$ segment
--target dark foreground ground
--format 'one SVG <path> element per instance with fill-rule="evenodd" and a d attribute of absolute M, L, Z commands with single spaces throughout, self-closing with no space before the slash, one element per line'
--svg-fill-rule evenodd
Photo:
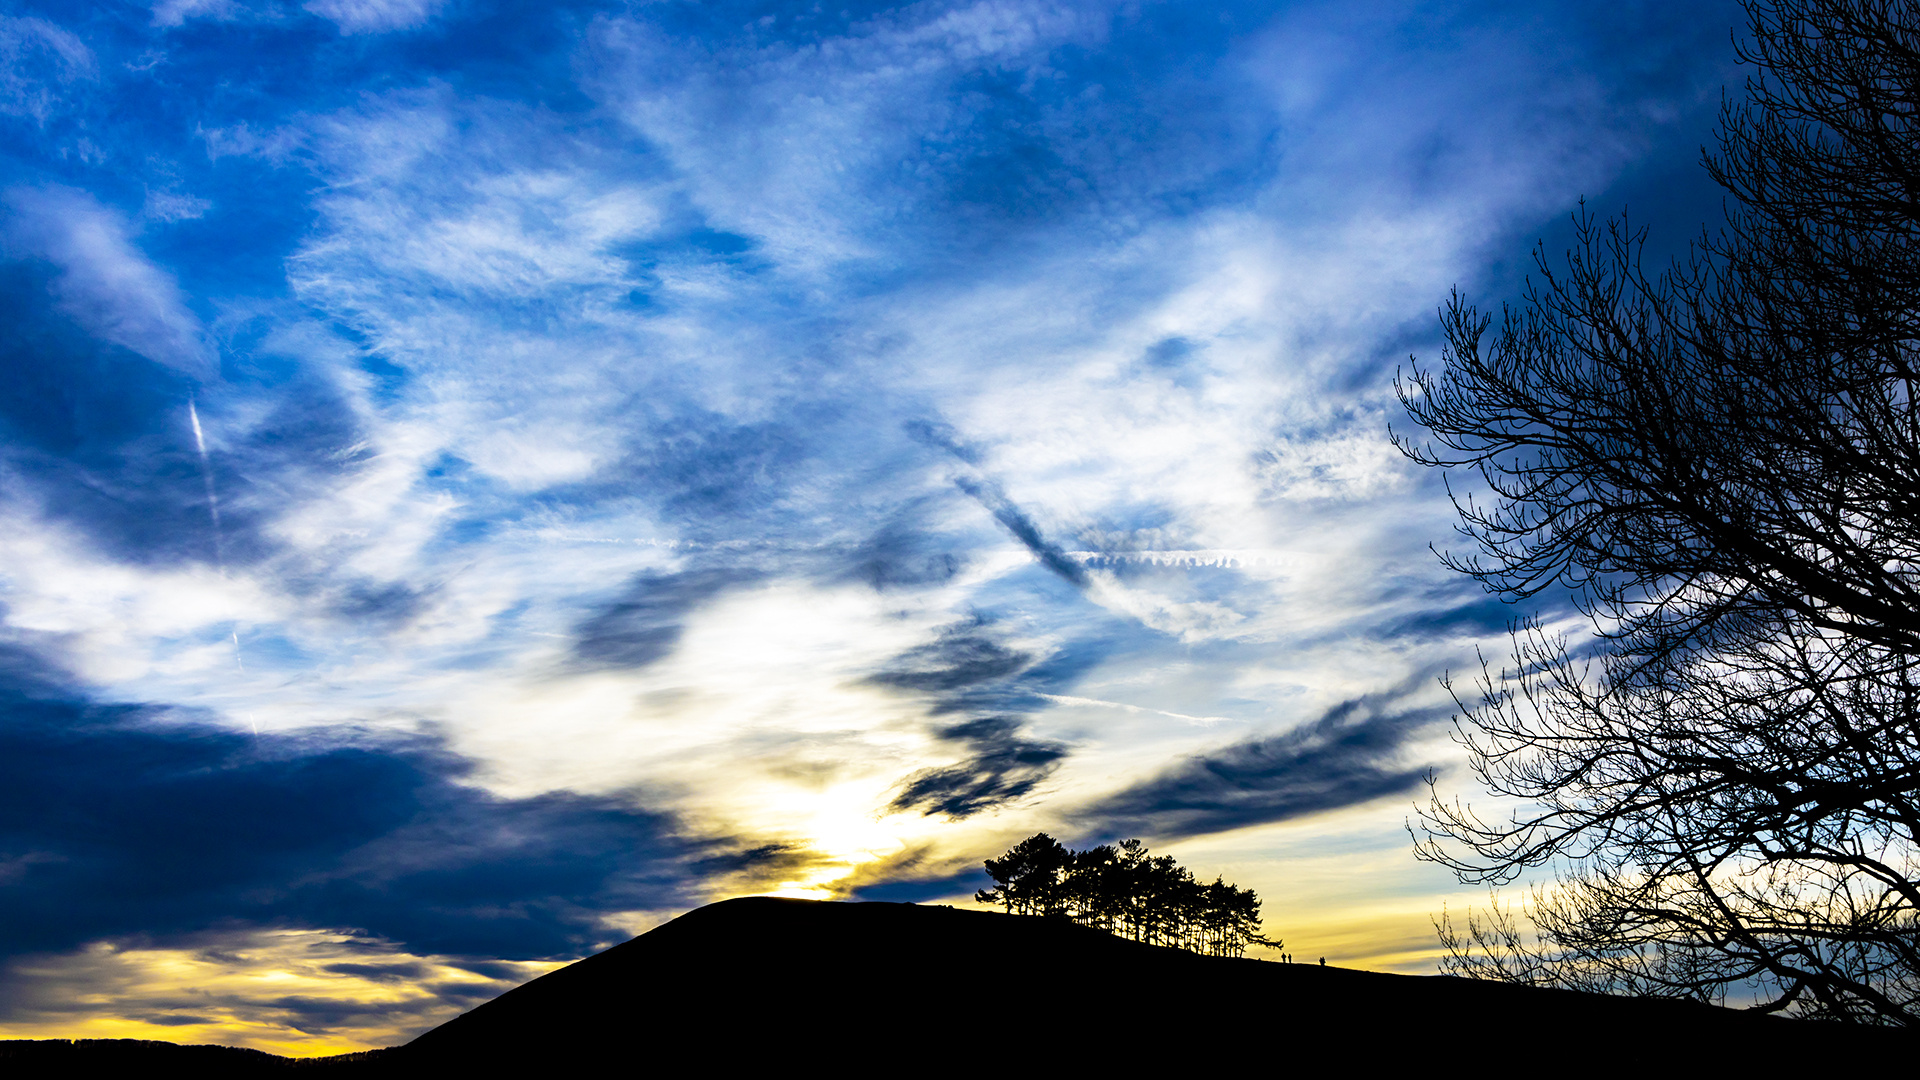
<path fill-rule="evenodd" d="M 760 1066 L 807 1074 L 1027 1076 L 1064 1069 L 1138 1075 L 1154 1065 L 1296 1067 L 1361 1071 L 1445 1066 L 1584 1074 L 1806 1064 L 1850 1070 L 1880 1062 L 1912 1064 L 1920 1039 L 1902 1032 L 1795 1021 L 1693 1004 L 1605 997 L 1468 981 L 1206 957 L 1124 941 L 1094 930 L 1043 919 L 937 907 L 746 898 L 698 909 L 641 937 L 532 981 L 396 1048 L 340 1058 L 294 1061 L 252 1051 L 126 1041 L 0 1042 L 0 1074 L 8 1076 L 163 1073 L 214 1076 L 353 1073 L 360 1076 L 539 1075 L 714 1071 Z"/>

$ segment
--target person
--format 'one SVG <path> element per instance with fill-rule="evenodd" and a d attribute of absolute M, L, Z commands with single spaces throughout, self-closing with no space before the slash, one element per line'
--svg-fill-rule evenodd
<path fill-rule="evenodd" d="M 1319 966 L 1326 966 L 1326 958 L 1322 956 L 1319 960 Z"/>

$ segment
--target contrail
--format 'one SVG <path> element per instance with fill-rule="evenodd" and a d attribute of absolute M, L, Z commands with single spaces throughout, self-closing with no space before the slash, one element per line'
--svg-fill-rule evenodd
<path fill-rule="evenodd" d="M 1109 707 L 1133 713 L 1161 715 L 1203 725 L 1209 725 L 1225 722 L 1232 722 L 1232 718 L 1215 716 L 1195 716 L 1123 703 L 1081 697 L 1045 694 L 1036 694 L 1041 698 L 1055 703 L 1068 705 Z"/>
<path fill-rule="evenodd" d="M 1071 559 L 1056 545 L 1045 538 L 1031 518 L 1000 489 L 999 485 L 989 480 L 983 483 L 961 475 L 954 480 L 956 486 L 979 502 L 1047 568 L 1077 588 L 1086 589 L 1090 583 L 1086 569 Z"/>
<path fill-rule="evenodd" d="M 189 396 L 189 416 L 201 465 L 212 527 L 217 565 L 224 576 L 224 548 L 218 503 L 209 456 L 205 443 L 203 430 L 197 411 L 195 400 Z"/>
<path fill-rule="evenodd" d="M 1091 584 L 1086 569 L 1071 559 L 1055 544 L 1047 540 L 1029 516 L 989 477 L 983 475 L 976 479 L 966 476 L 955 477 L 954 484 L 979 502 L 1044 566 L 1077 588 L 1086 589 Z M 978 471 L 982 456 L 979 449 L 962 441 L 955 430 L 944 421 L 914 420 L 903 425 L 909 437 L 925 445 L 944 451 Z"/>
<path fill-rule="evenodd" d="M 208 452 L 206 446 L 202 427 L 194 398 L 189 396 L 189 417 L 201 465 L 213 535 L 217 567 L 222 577 L 227 576 L 224 561 L 224 547 L 217 496 Z M 236 667 L 242 674 L 245 670 L 241 654 L 241 646 L 235 629 L 231 636 Z M 258 736 L 256 723 L 254 734 Z"/>

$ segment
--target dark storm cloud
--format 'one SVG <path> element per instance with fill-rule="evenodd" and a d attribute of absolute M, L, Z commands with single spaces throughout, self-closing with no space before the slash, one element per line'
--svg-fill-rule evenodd
<path fill-rule="evenodd" d="M 720 845 L 683 839 L 674 820 L 615 798 L 552 793 L 521 799 L 502 799 L 460 782 L 468 766 L 429 738 L 312 742 L 289 736 L 252 737 L 205 724 L 164 722 L 137 708 L 95 706 L 6 689 L 0 699 L 0 955 L 66 950 L 100 938 L 189 934 L 217 924 L 351 929 L 419 952 L 491 957 L 575 956 L 604 941 L 597 921 L 607 912 L 687 903 L 690 862 L 715 855 Z"/>
<path fill-rule="evenodd" d="M 1169 839 L 1208 834 L 1333 810 L 1411 791 L 1422 782 L 1430 766 L 1408 766 L 1403 763 L 1405 743 L 1420 730 L 1449 713 L 1446 707 L 1398 708 L 1407 688 L 1343 701 L 1308 725 L 1278 736 L 1248 740 L 1197 756 L 1087 807 L 1079 816 L 1100 831 L 1115 834 L 1137 833 Z"/>
<path fill-rule="evenodd" d="M 687 615 L 725 590 L 756 578 L 752 571 L 716 568 L 661 574 L 647 573 L 635 578 L 625 595 L 583 620 L 577 628 L 573 653 L 579 666 L 596 669 L 644 667 L 667 656 L 679 640 Z"/>

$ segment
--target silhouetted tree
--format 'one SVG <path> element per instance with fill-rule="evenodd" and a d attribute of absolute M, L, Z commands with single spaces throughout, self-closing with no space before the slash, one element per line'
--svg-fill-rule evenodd
<path fill-rule="evenodd" d="M 1072 855 L 1058 841 L 1044 833 L 1039 833 L 1015 846 L 999 859 L 986 861 L 985 868 L 997 886 L 976 893 L 976 901 L 1003 905 L 1009 913 L 1045 915 L 1059 913 L 1062 900 L 1058 880 L 1072 862 Z"/>
<path fill-rule="evenodd" d="M 1242 956 L 1250 944 L 1280 948 L 1281 942 L 1261 936 L 1260 902 L 1254 891 L 1239 889 L 1218 878 L 1210 885 L 1199 883 L 1169 856 L 1150 856 L 1143 842 L 1131 839 L 1078 852 L 1069 851 L 1043 832 L 1023 841 L 999 858 L 986 860 L 985 867 L 997 885 L 975 893 L 978 902 L 1002 905 L 1008 912 L 1062 917 L 1138 941 L 1181 948 L 1209 955 Z"/>
<path fill-rule="evenodd" d="M 1697 241 L 1689 258 L 1653 278 L 1640 265 L 1641 234 L 1584 216 L 1564 273 L 1537 256 L 1541 276 L 1490 337 L 1492 320 L 1455 296 L 1444 311 L 1445 368 L 1398 382 L 1403 404 L 1434 441 L 1399 445 L 1423 464 L 1473 468 L 1493 498 L 1455 497 L 1464 533 L 1479 551 L 1447 562 L 1516 601 L 1557 585 L 1570 590 L 1595 627 L 1598 651 L 1576 662 L 1565 640 L 1528 621 L 1515 630 L 1512 667 L 1484 670 L 1457 723 L 1479 780 L 1527 808 L 1494 822 L 1434 796 L 1417 851 L 1469 880 L 1503 883 L 1529 867 L 1557 866 L 1558 883 L 1535 891 L 1525 934 L 1508 912 L 1443 930 L 1456 972 L 1715 1001 L 1733 988 L 1758 988 L 1765 1008 L 1900 1025 L 1920 1021 L 1920 425 L 1914 409 L 1920 347 L 1920 22 L 1912 4 L 1890 0 L 1748 0 L 1752 35 L 1741 56 L 1761 69 L 1744 102 L 1728 104 L 1707 167 L 1731 196 L 1726 227 Z"/>

